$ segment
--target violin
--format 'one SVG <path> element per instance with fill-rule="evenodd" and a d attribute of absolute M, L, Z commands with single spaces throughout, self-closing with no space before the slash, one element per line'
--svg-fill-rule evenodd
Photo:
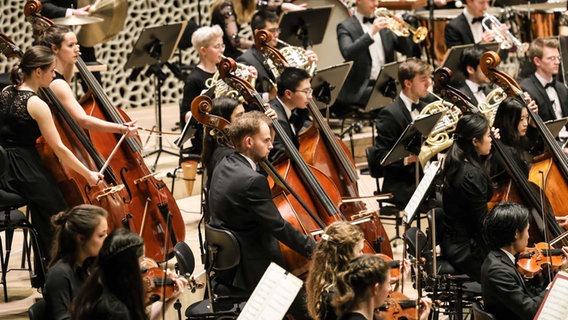
<path fill-rule="evenodd" d="M 378 315 L 378 319 L 389 320 L 404 320 L 402 319 L 410 320 L 414 320 L 419 318 L 417 309 L 418 301 L 415 299 L 410 299 L 402 293 L 397 291 L 392 291 L 388 296 L 383 304 L 378 309 L 379 313 Z"/>
<path fill-rule="evenodd" d="M 173 273 L 169 273 L 160 268 L 156 261 L 146 257 L 145 256 L 140 264 L 142 276 L 144 291 L 146 295 L 146 303 L 149 304 L 159 301 L 164 301 L 172 298 L 179 289 L 175 280 L 180 277 Z M 194 293 L 196 289 L 204 288 L 204 283 L 198 281 L 192 277 L 188 279 L 188 288 Z"/>
<path fill-rule="evenodd" d="M 517 264 L 517 269 L 522 275 L 529 279 L 541 273 L 543 269 L 547 269 L 551 271 L 557 271 L 562 266 L 564 259 L 564 254 L 562 249 L 553 248 L 547 243 L 542 242 L 534 244 L 534 247 L 527 247 L 524 252 L 520 252 Z"/>

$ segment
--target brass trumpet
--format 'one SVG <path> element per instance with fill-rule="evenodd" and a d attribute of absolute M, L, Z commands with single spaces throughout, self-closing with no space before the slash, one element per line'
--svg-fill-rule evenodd
<path fill-rule="evenodd" d="M 412 39 L 414 43 L 419 43 L 425 40 L 428 32 L 427 28 L 421 27 L 416 28 L 407 23 L 403 21 L 402 22 L 395 18 L 394 14 L 386 8 L 380 8 L 375 9 L 374 14 L 377 17 L 383 17 L 388 19 L 388 28 L 398 36 L 407 37 L 411 34 L 413 35 Z"/>
<path fill-rule="evenodd" d="M 495 41 L 501 44 L 501 49 L 508 50 L 515 46 L 518 53 L 525 53 L 528 49 L 528 44 L 523 43 L 512 34 L 509 30 L 505 30 L 502 28 L 502 24 L 495 16 L 491 15 L 487 15 L 482 19 L 482 24 L 483 30 L 491 32 L 493 36 Z"/>

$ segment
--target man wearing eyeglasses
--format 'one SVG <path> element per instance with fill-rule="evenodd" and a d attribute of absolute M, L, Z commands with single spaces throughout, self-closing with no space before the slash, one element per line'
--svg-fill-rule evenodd
<path fill-rule="evenodd" d="M 537 38 L 531 44 L 528 51 L 528 55 L 530 60 L 536 68 L 536 72 L 520 82 L 521 88 L 528 93 L 538 106 L 538 112 L 542 120 L 546 121 L 558 119 L 568 116 L 568 90 L 565 85 L 555 80 L 558 73 L 560 64 L 560 56 L 557 39 L 547 38 Z M 568 138 L 568 132 L 565 126 L 559 134 L 559 139 L 565 142 Z"/>
<path fill-rule="evenodd" d="M 299 148 L 298 135 L 303 129 L 309 125 L 307 106 L 310 100 L 313 91 L 311 87 L 309 74 L 303 69 L 289 67 L 284 69 L 277 81 L 277 97 L 270 101 L 270 106 L 277 114 L 279 123 L 297 148 Z M 270 162 L 278 162 L 285 154 L 285 148 L 280 138 L 277 135 L 274 140 L 274 145 L 269 155 Z"/>
<path fill-rule="evenodd" d="M 276 78 L 272 71 L 269 63 L 261 52 L 254 46 L 253 46 L 240 56 L 237 61 L 247 65 L 254 66 L 258 72 L 258 76 L 255 85 L 256 91 L 260 93 L 266 101 L 275 97 L 276 93 L 275 82 L 276 84 Z M 271 33 L 272 39 L 269 45 L 273 47 L 278 48 L 282 46 L 278 41 L 278 38 L 280 33 L 279 22 L 279 18 L 277 14 L 271 11 L 263 10 L 259 10 L 253 16 L 251 22 L 251 28 L 254 36 L 254 31 L 263 29 Z M 306 53 L 309 59 L 317 61 L 317 56 L 312 50 L 307 50 Z"/>

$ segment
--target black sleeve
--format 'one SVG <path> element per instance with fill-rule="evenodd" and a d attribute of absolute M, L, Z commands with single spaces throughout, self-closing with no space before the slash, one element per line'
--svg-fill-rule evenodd
<path fill-rule="evenodd" d="M 369 34 L 370 33 L 365 33 L 360 37 L 356 39 L 353 39 L 350 33 L 342 24 L 337 25 L 337 35 L 340 51 L 343 57 L 347 61 L 353 61 L 359 55 L 363 52 L 367 50 L 370 45 L 374 43 L 374 41 Z"/>
<path fill-rule="evenodd" d="M 58 268 L 57 265 L 50 270 L 46 279 L 43 296 L 46 302 L 46 309 L 49 314 L 49 318 L 55 320 L 62 320 L 71 318 L 68 311 L 72 298 L 71 277 L 73 276 L 68 271 L 62 268 Z"/>
<path fill-rule="evenodd" d="M 45 17 L 51 19 L 65 17 L 66 11 L 67 9 L 71 8 L 72 3 L 68 3 L 68 6 L 63 6 L 63 2 L 62 4 L 61 1 L 45 0 L 43 0 L 42 2 L 41 0 L 42 6 L 41 14 Z"/>

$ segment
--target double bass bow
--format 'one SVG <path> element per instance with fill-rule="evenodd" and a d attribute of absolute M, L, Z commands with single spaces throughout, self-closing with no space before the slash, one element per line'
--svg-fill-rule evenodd
<path fill-rule="evenodd" d="M 368 210 L 359 193 L 357 182 L 358 174 L 352 157 L 344 143 L 336 136 L 312 99 L 311 98 L 307 107 L 312 117 L 313 124 L 298 135 L 299 151 L 302 157 L 308 164 L 321 171 L 332 180 L 340 193 L 342 198 L 339 208 L 347 219 L 352 220 L 367 218 L 367 222 L 359 224 L 364 233 L 366 238 L 373 246 L 376 251 L 387 254 L 392 251 L 386 232 L 376 213 Z M 279 73 L 289 64 L 285 56 L 277 49 L 269 45 L 272 39 L 272 34 L 265 30 L 255 30 L 255 46 L 265 57 L 271 61 Z"/>

